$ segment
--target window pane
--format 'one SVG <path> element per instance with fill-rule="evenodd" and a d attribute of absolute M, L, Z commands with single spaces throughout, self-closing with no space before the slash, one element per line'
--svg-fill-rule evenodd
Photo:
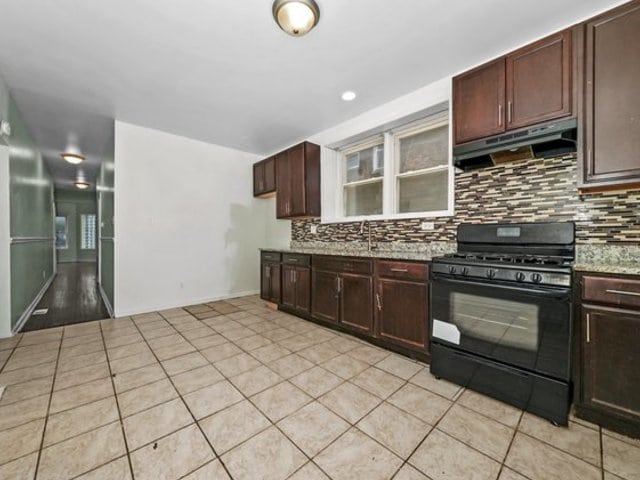
<path fill-rule="evenodd" d="M 432 129 L 399 139 L 400 158 L 399 173 L 403 173 L 437 166 L 446 165 L 448 162 L 448 124 L 444 126 Z"/>
<path fill-rule="evenodd" d="M 92 214 L 82 214 L 81 217 L 81 249 L 86 250 L 92 250 L 96 248 L 96 237 L 95 239 L 96 231 L 96 216 Z"/>
<path fill-rule="evenodd" d="M 384 160 L 384 149 L 382 144 L 355 152 L 346 156 L 346 183 L 349 183 L 383 176 Z"/>
<path fill-rule="evenodd" d="M 375 181 L 377 182 L 345 187 L 344 191 L 345 205 L 345 216 L 373 215 L 382 213 L 382 181 Z"/>
<path fill-rule="evenodd" d="M 448 206 L 448 170 L 444 170 L 437 172 L 398 178 L 399 198 L 399 213 L 414 212 L 423 212 L 447 210 Z"/>
<path fill-rule="evenodd" d="M 56 216 L 55 221 L 55 240 L 57 249 L 68 249 L 68 241 L 67 218 L 64 216 Z"/>

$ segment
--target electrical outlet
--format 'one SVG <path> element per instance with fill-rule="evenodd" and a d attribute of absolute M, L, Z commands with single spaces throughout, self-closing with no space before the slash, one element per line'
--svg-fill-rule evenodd
<path fill-rule="evenodd" d="M 421 230 L 424 231 L 433 231 L 435 228 L 434 222 L 422 222 L 421 225 Z"/>
<path fill-rule="evenodd" d="M 310 228 L 310 233 L 313 234 L 317 234 L 317 227 L 318 229 L 317 225 L 311 225 Z"/>

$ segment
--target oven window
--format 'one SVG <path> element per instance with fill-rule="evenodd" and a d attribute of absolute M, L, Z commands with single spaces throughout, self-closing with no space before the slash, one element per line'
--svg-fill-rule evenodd
<path fill-rule="evenodd" d="M 450 292 L 451 323 L 457 326 L 463 337 L 471 338 L 484 341 L 502 347 L 507 347 L 534 352 L 538 350 L 539 333 L 538 329 L 539 309 L 538 305 L 491 297 L 480 296 L 461 292 Z"/>

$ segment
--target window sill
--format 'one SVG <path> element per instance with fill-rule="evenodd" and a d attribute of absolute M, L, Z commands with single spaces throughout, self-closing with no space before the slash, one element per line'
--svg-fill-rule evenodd
<path fill-rule="evenodd" d="M 359 216 L 342 217 L 334 218 L 321 218 L 321 224 L 349 223 L 367 221 L 388 221 L 414 219 L 430 219 L 451 217 L 455 214 L 452 209 L 450 210 L 446 210 L 430 212 L 412 212 L 408 213 L 386 214 Z"/>

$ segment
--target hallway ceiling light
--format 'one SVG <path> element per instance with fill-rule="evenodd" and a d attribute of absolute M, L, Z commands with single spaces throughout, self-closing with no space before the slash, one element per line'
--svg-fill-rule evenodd
<path fill-rule="evenodd" d="M 346 91 L 342 93 L 341 97 L 343 101 L 353 101 L 356 97 L 356 93 L 352 91 Z"/>
<path fill-rule="evenodd" d="M 73 184 L 79 189 L 84 190 L 89 188 L 91 184 L 87 182 L 83 181 L 77 181 Z"/>
<path fill-rule="evenodd" d="M 295 36 L 303 36 L 316 26 L 319 20 L 320 14 L 319 8 L 314 0 L 275 0 L 272 8 L 273 16 L 280 28 L 290 35 Z"/>
<path fill-rule="evenodd" d="M 85 160 L 85 157 L 79 154 L 66 152 L 61 154 L 62 158 L 68 162 L 72 164 L 78 164 Z"/>

